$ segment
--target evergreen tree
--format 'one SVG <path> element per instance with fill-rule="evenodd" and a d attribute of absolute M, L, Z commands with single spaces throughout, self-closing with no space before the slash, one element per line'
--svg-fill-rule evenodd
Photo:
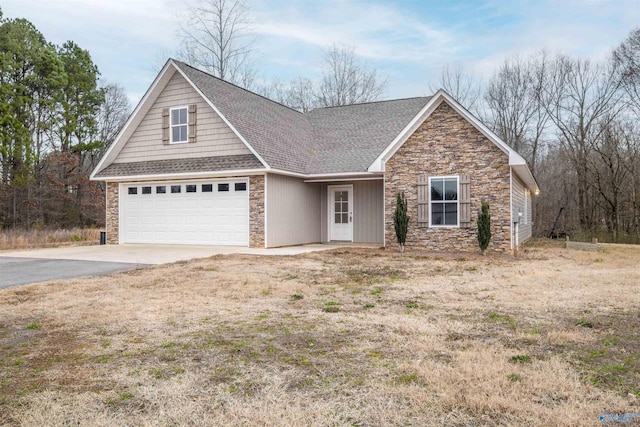
<path fill-rule="evenodd" d="M 407 215 L 407 200 L 403 191 L 397 193 L 396 207 L 393 218 L 396 236 L 399 244 L 401 252 L 404 252 L 404 248 L 408 229 L 409 218 Z"/>
<path fill-rule="evenodd" d="M 489 244 L 491 237 L 491 219 L 489 209 L 489 204 L 486 202 L 482 202 L 481 209 L 479 212 L 477 220 L 478 233 L 477 236 L 480 248 L 483 255 Z"/>

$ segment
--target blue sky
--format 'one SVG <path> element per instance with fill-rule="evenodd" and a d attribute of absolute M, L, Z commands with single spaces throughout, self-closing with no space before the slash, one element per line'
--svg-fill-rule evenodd
<path fill-rule="evenodd" d="M 542 49 L 601 60 L 635 28 L 640 26 L 640 0 L 425 0 L 421 1 L 387 0 L 352 1 L 341 0 L 247 0 L 253 27 L 260 75 L 266 80 L 277 79 L 284 81 L 299 75 L 313 77 L 318 74 L 323 50 L 332 43 L 351 44 L 362 58 L 379 69 L 389 79 L 385 99 L 427 95 L 437 86 L 442 67 L 447 64 L 460 64 L 475 75 L 486 78 L 508 57 L 515 54 L 527 55 Z M 177 13 L 185 7 L 184 0 L 3 0 L 0 6 L 5 17 L 29 19 L 52 43 L 60 44 L 71 39 L 90 52 L 104 79 L 124 86 L 133 102 L 137 102 L 154 78 L 163 57 L 173 52 L 177 45 Z"/>

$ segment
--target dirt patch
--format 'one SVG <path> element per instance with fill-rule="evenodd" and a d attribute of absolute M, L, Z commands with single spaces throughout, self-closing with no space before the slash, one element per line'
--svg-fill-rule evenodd
<path fill-rule="evenodd" d="M 288 257 L 220 256 L 95 278 L 21 287 L 0 292 L 0 423 L 12 425 L 107 425 L 120 424 L 203 425 L 595 425 L 599 413 L 638 412 L 639 364 L 640 251 L 612 245 L 597 253 L 573 252 L 547 245 L 528 247 L 515 256 L 423 253 L 400 253 L 375 249 L 350 249 Z"/>

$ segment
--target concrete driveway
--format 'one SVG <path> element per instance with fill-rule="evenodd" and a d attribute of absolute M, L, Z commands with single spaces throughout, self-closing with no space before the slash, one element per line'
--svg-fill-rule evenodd
<path fill-rule="evenodd" d="M 17 285 L 77 277 L 102 275 L 152 265 L 163 264 L 223 254 L 287 255 L 294 255 L 311 252 L 340 248 L 346 245 L 315 244 L 269 249 L 259 249 L 243 247 L 221 246 L 160 245 L 126 244 L 120 245 L 85 246 L 9 251 L 0 251 L 0 289 Z M 372 245 L 356 245 L 370 247 Z"/>

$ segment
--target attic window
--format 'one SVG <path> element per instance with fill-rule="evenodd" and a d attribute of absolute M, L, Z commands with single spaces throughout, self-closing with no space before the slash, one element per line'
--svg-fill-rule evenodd
<path fill-rule="evenodd" d="M 177 143 L 188 142 L 188 111 L 187 107 L 181 107 L 179 108 L 174 108 L 170 110 L 170 127 L 171 143 Z"/>

